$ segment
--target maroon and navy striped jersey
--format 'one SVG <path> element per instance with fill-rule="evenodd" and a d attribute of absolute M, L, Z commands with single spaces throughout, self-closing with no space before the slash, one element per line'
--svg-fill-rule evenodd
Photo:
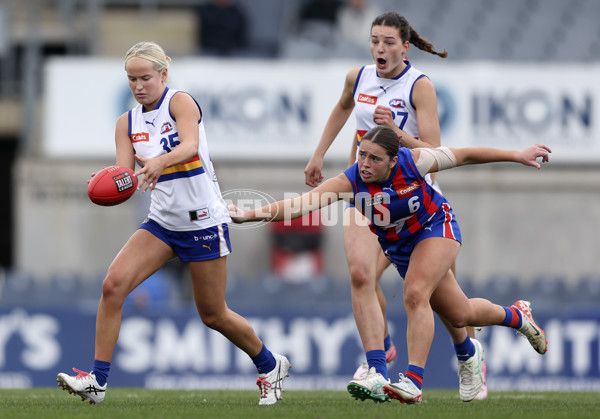
<path fill-rule="evenodd" d="M 432 188 L 418 171 L 410 150 L 406 148 L 400 148 L 398 155 L 398 161 L 389 178 L 382 182 L 376 182 L 366 183 L 361 179 L 357 162 L 348 168 L 345 173 L 352 185 L 355 199 L 354 206 L 371 221 L 370 228 L 379 238 L 391 241 L 403 240 L 418 232 L 422 227 L 443 205 L 447 203 L 446 199 Z"/>

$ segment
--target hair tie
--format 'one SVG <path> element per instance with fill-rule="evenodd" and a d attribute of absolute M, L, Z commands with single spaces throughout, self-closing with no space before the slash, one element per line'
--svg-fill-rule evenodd
<path fill-rule="evenodd" d="M 170 58 L 168 55 L 165 55 L 165 58 L 170 62 L 172 62 L 171 56 Z"/>

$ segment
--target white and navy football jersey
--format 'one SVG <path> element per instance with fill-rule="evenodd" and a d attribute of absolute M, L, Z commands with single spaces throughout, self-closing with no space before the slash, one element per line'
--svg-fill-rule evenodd
<path fill-rule="evenodd" d="M 368 130 L 377 126 L 373 120 L 373 114 L 376 106 L 381 105 L 390 108 L 393 113 L 394 122 L 398 127 L 411 136 L 418 139 L 420 137 L 416 118 L 417 112 L 412 99 L 414 85 L 421 77 L 428 77 L 420 71 L 412 67 L 409 61 L 405 61 L 406 67 L 399 75 L 392 79 L 379 77 L 375 64 L 362 67 L 358 74 L 354 89 L 354 96 L 355 106 L 354 110 L 356 121 L 356 134 L 357 148 Z M 432 181 L 430 175 L 426 175 L 426 181 L 441 193 L 438 183 Z"/>
<path fill-rule="evenodd" d="M 168 230 L 179 231 L 197 230 L 231 222 L 227 206 L 222 196 L 208 151 L 208 147 L 202 117 L 198 122 L 199 141 L 198 154 L 190 161 L 165 169 L 152 192 L 149 217 Z M 179 144 L 177 124 L 170 112 L 170 99 L 179 91 L 166 88 L 160 101 L 154 110 L 144 112 L 141 104 L 129 111 L 129 136 L 137 155 L 146 158 L 155 158 L 172 150 Z"/>
<path fill-rule="evenodd" d="M 373 114 L 376 106 L 380 105 L 389 107 L 393 113 L 395 125 L 415 138 L 419 138 L 416 116 L 416 110 L 412 101 L 412 93 L 415 82 L 422 77 L 426 77 L 423 73 L 413 68 L 408 61 L 405 61 L 407 66 L 397 77 L 390 79 L 379 77 L 375 64 L 362 67 L 357 78 L 354 89 L 355 112 L 357 134 L 356 139 L 359 145 L 364 134 L 376 125 L 373 121 Z"/>

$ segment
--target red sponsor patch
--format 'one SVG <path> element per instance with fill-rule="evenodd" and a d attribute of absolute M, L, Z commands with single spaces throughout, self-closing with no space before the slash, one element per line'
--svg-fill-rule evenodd
<path fill-rule="evenodd" d="M 131 136 L 131 142 L 133 143 L 145 141 L 149 141 L 149 134 L 147 133 L 132 133 Z"/>
<path fill-rule="evenodd" d="M 360 102 L 368 104 L 375 105 L 377 102 L 377 97 L 359 93 L 359 95 L 357 101 Z"/>
<path fill-rule="evenodd" d="M 414 190 L 419 188 L 419 185 L 416 181 L 414 182 L 408 186 L 402 189 L 397 190 L 398 195 L 402 197 L 402 196 L 407 194 L 413 191 Z"/>

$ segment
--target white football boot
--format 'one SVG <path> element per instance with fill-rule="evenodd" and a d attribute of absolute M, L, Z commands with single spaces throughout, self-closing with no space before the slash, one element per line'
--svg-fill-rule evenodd
<path fill-rule="evenodd" d="M 518 309 L 522 314 L 522 325 L 517 332 L 527 338 L 531 345 L 538 353 L 543 354 L 547 351 L 547 343 L 545 332 L 534 321 L 531 312 L 531 304 L 529 301 L 519 300 L 511 306 Z"/>
<path fill-rule="evenodd" d="M 377 402 L 384 402 L 388 400 L 388 396 L 384 392 L 384 386 L 390 382 L 379 373 L 377 373 L 375 368 L 371 367 L 366 377 L 360 380 L 353 380 L 348 384 L 347 389 L 353 398 L 363 400 L 371 399 Z"/>
<path fill-rule="evenodd" d="M 482 400 L 486 399 L 488 395 L 488 391 L 486 383 L 486 368 L 487 370 L 486 364 L 483 360 L 481 366 L 483 382 L 481 389 L 475 398 L 477 400 Z"/>
<path fill-rule="evenodd" d="M 89 373 L 73 368 L 73 370 L 79 375 L 71 376 L 65 373 L 58 373 L 57 378 L 58 386 L 62 386 L 63 390 L 68 390 L 70 394 L 72 394 L 80 396 L 82 400 L 90 404 L 98 404 L 103 402 L 107 386 L 106 382 L 103 387 L 99 385 L 94 374 Z"/>
<path fill-rule="evenodd" d="M 273 353 L 276 363 L 275 368 L 270 372 L 258 375 L 257 384 L 261 393 L 259 401 L 259 405 L 271 405 L 275 404 L 282 399 L 283 385 L 284 379 L 290 375 L 288 371 L 291 365 L 285 356 Z"/>
<path fill-rule="evenodd" d="M 385 394 L 394 399 L 398 400 L 402 403 L 413 404 L 420 404 L 422 400 L 422 390 L 417 387 L 412 380 L 400 373 L 399 376 L 399 382 L 385 385 L 384 390 Z"/>
<path fill-rule="evenodd" d="M 459 377 L 459 394 L 462 401 L 468 402 L 474 399 L 480 391 L 483 384 L 482 364 L 483 358 L 483 348 L 479 341 L 475 339 L 471 339 L 475 347 L 475 354 L 465 361 L 458 361 L 459 365 L 458 375 Z"/>

